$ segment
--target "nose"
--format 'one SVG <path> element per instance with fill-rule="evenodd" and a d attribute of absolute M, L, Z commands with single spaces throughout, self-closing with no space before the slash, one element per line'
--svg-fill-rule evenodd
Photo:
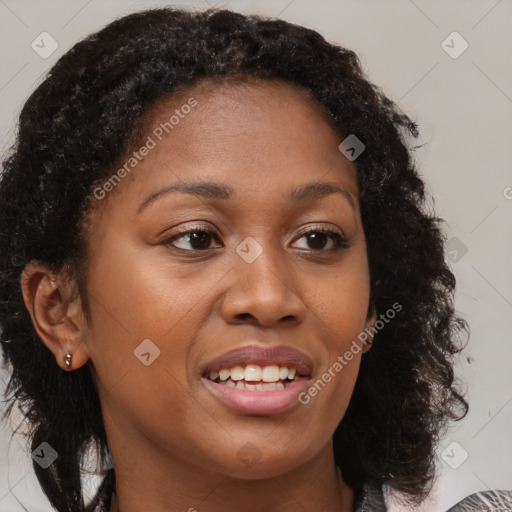
<path fill-rule="evenodd" d="M 228 287 L 223 296 L 221 307 L 221 314 L 227 323 L 253 323 L 268 327 L 283 325 L 297 325 L 303 321 L 307 310 L 306 306 L 296 290 L 298 268 L 291 262 L 282 261 L 278 266 L 277 257 L 272 259 L 271 250 L 265 250 L 257 259 L 250 263 L 237 256 L 233 264 L 233 270 L 228 274 L 230 278 Z"/>

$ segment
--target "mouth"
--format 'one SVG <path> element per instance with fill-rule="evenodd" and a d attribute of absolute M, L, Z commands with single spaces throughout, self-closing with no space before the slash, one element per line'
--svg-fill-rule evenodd
<path fill-rule="evenodd" d="M 250 391 L 274 391 L 283 390 L 299 378 L 296 368 L 292 367 L 280 366 L 276 364 L 272 365 L 262 366 L 254 364 L 248 364 L 244 366 L 238 365 L 231 368 L 222 368 L 217 371 L 212 371 L 206 378 L 214 383 L 233 388 Z"/>
<path fill-rule="evenodd" d="M 298 403 L 298 396 L 306 387 L 312 373 L 312 363 L 310 359 L 300 352 L 289 347 L 263 347 L 253 345 L 232 351 L 209 363 L 203 370 L 201 380 L 207 389 L 226 406 L 239 412 L 251 415 L 269 415 L 278 414 L 289 409 Z"/>

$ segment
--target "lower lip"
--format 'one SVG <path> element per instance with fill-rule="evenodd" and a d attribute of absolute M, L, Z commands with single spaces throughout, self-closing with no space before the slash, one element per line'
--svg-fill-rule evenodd
<path fill-rule="evenodd" d="M 203 377 L 202 380 L 208 390 L 222 402 L 228 406 L 240 412 L 250 415 L 274 415 L 284 412 L 298 404 L 298 395 L 307 388 L 307 380 L 303 378 L 295 381 L 282 390 L 270 391 L 255 391 L 243 390 L 216 383 Z"/>

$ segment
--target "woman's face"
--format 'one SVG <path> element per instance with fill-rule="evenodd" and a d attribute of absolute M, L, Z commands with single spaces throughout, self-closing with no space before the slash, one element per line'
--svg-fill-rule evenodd
<path fill-rule="evenodd" d="M 340 360 L 367 325 L 369 299 L 369 274 L 354 165 L 337 149 L 341 141 L 306 94 L 281 82 L 262 82 L 249 85 L 199 86 L 161 105 L 148 124 L 141 145 L 146 145 L 125 168 L 127 175 L 100 200 L 89 221 L 90 262 L 87 284 L 91 317 L 83 340 L 93 364 L 110 442 L 114 447 L 143 446 L 159 455 L 218 472 L 248 478 L 282 474 L 323 453 L 332 453 L 331 438 L 348 405 L 358 372 L 361 351 L 339 369 Z M 317 387 L 317 395 L 305 394 L 327 372 L 331 381 Z M 329 187 L 308 188 L 314 182 L 329 183 Z M 342 246 L 336 234 L 347 239 L 349 247 Z M 317 230 L 333 230 L 333 236 Z"/>

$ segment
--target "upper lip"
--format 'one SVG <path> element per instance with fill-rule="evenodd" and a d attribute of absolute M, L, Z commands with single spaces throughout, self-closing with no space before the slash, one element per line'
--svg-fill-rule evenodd
<path fill-rule="evenodd" d="M 235 366 L 240 365 L 255 364 L 263 367 L 264 366 L 276 365 L 291 368 L 295 368 L 299 376 L 311 376 L 313 364 L 310 358 L 301 352 L 294 348 L 286 346 L 264 347 L 252 344 L 229 351 L 208 363 L 203 370 L 203 376 L 207 376 L 212 372 L 222 369 L 229 369 Z"/>

